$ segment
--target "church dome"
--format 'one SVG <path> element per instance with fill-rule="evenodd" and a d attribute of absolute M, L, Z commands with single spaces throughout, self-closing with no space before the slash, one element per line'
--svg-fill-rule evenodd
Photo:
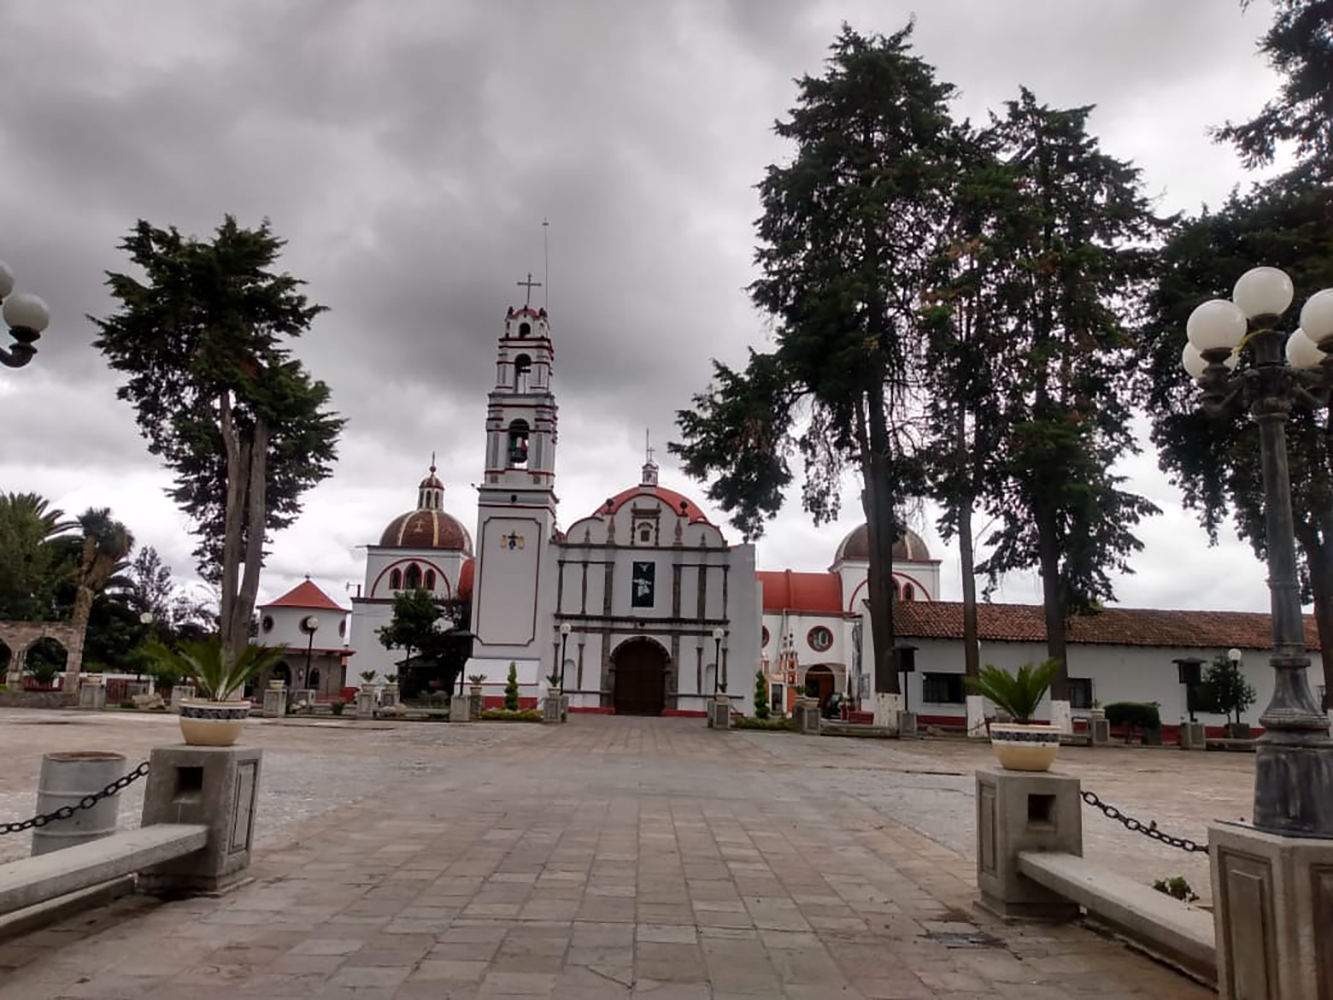
<path fill-rule="evenodd" d="M 868 527 L 864 522 L 848 534 L 841 542 L 836 551 L 834 559 L 835 564 L 844 560 L 855 561 L 869 561 Z M 910 529 L 905 529 L 893 546 L 893 558 L 895 562 L 932 562 L 928 548 L 922 538 Z"/>
<path fill-rule="evenodd" d="M 437 476 L 433 454 L 429 474 L 419 483 L 417 509 L 403 514 L 391 521 L 382 534 L 379 545 L 383 547 L 396 548 L 460 551 L 470 556 L 473 552 L 469 534 L 455 518 L 443 511 L 444 484 Z"/>
<path fill-rule="evenodd" d="M 443 511 L 419 509 L 402 514 L 389 523 L 383 532 L 379 543 L 381 547 L 460 551 L 470 556 L 473 552 L 470 537 L 458 520 Z"/>

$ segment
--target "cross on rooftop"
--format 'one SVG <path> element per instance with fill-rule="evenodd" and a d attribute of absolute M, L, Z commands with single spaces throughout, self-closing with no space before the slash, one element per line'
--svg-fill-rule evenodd
<path fill-rule="evenodd" d="M 532 281 L 533 276 L 529 271 L 526 281 L 520 281 L 515 284 L 520 287 L 525 287 L 527 291 L 525 302 L 525 308 L 530 307 L 531 290 L 535 287 L 542 287 L 542 283 Z"/>

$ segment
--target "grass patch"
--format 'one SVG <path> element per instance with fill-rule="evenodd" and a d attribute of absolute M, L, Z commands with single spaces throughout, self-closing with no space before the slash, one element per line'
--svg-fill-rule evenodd
<path fill-rule="evenodd" d="M 538 709 L 516 710 L 493 708 L 483 710 L 480 714 L 480 720 L 488 721 L 542 722 L 544 713 Z"/>
<path fill-rule="evenodd" d="M 794 725 L 792 720 L 784 718 L 776 719 L 760 719 L 749 717 L 733 717 L 731 724 L 732 728 L 771 731 L 794 731 Z"/>

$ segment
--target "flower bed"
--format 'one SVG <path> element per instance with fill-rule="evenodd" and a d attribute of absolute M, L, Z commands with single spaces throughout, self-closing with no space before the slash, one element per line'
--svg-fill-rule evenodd
<path fill-rule="evenodd" d="M 500 708 L 484 709 L 480 714 L 480 720 L 487 721 L 540 722 L 544 719 L 542 711 L 537 709 L 527 709 L 511 710 Z"/>

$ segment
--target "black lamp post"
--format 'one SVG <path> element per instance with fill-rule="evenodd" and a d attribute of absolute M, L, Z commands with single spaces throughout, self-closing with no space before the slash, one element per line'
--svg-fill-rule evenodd
<path fill-rule="evenodd" d="M 725 635 L 725 630 L 720 627 L 715 627 L 712 631 L 712 636 L 715 642 L 714 686 L 713 698 L 717 697 L 719 689 L 719 679 L 722 671 L 720 656 L 720 648 L 722 640 Z"/>
<path fill-rule="evenodd" d="M 35 344 L 49 323 L 49 310 L 42 298 L 26 293 L 13 293 L 15 278 L 9 266 L 0 261 L 0 300 L 4 300 L 0 315 L 9 329 L 15 343 L 8 349 L 0 347 L 0 363 L 11 368 L 20 368 L 29 363 L 37 352 Z"/>
<path fill-rule="evenodd" d="M 1301 327 L 1289 337 L 1276 328 L 1295 293 L 1289 276 L 1275 268 L 1258 266 L 1237 280 L 1231 300 L 1214 299 L 1196 308 L 1189 318 L 1183 365 L 1203 388 L 1203 409 L 1217 416 L 1240 404 L 1247 407 L 1259 430 L 1273 642 L 1274 693 L 1260 720 L 1265 730 L 1257 746 L 1253 826 L 1262 831 L 1279 835 L 1333 838 L 1333 750 L 1328 720 L 1315 704 L 1310 687 L 1298 582 L 1285 428 L 1291 410 L 1297 403 L 1319 411 L 1329 406 L 1333 385 L 1333 289 L 1320 290 L 1305 303 L 1300 315 Z"/>
<path fill-rule="evenodd" d="M 567 642 L 572 629 L 571 625 L 567 622 L 563 622 L 560 626 L 561 643 L 560 664 L 558 672 L 561 692 L 564 693 L 564 682 Z"/>
<path fill-rule="evenodd" d="M 319 618 L 314 615 L 307 615 L 300 623 L 300 629 L 308 635 L 308 642 L 305 668 L 302 680 L 302 687 L 308 687 L 312 664 L 313 644 L 315 634 L 319 626 Z"/>

